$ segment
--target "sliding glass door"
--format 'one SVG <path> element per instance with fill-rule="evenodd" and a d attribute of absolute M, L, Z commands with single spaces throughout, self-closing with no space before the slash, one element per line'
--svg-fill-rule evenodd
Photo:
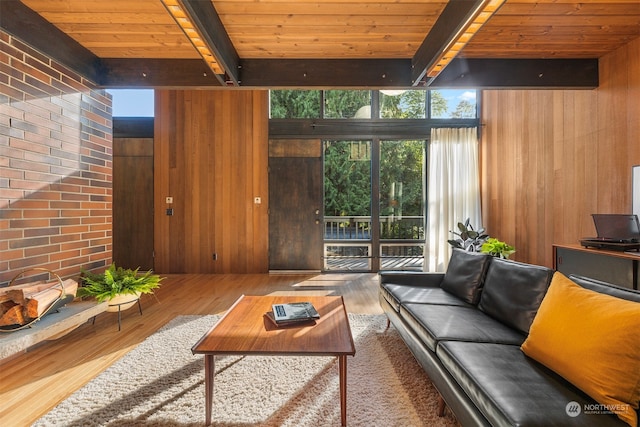
<path fill-rule="evenodd" d="M 380 270 L 398 269 L 422 270 L 425 237 L 424 228 L 425 216 L 424 218 L 426 196 L 425 191 L 425 140 L 396 140 L 394 141 L 381 141 L 380 146 L 379 180 L 380 184 L 380 212 L 379 216 L 380 230 L 379 253 L 380 260 L 379 265 Z"/>
<path fill-rule="evenodd" d="M 383 141 L 376 139 L 365 141 L 324 141 L 324 271 L 377 271 L 381 269 L 422 269 L 422 259 L 424 247 L 424 152 L 425 140 L 395 140 Z"/>

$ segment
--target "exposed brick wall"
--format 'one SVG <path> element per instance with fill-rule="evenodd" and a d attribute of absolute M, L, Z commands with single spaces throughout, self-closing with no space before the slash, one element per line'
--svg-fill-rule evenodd
<path fill-rule="evenodd" d="M 20 271 L 33 267 L 43 267 L 54 271 L 63 277 L 78 277 L 81 268 L 96 269 L 110 265 L 112 254 L 112 101 L 108 94 L 80 76 L 5 33 L 0 32 L 0 286 L 6 285 Z"/>

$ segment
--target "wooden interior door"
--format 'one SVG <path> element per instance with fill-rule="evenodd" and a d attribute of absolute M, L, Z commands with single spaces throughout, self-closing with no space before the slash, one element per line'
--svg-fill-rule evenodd
<path fill-rule="evenodd" d="M 140 267 L 141 271 L 153 269 L 153 237 L 154 233 L 153 200 L 153 138 L 116 138 L 113 143 L 113 261 L 118 266 L 134 269 Z"/>
<path fill-rule="evenodd" d="M 323 173 L 320 141 L 270 141 L 269 174 L 269 270 L 293 270 L 318 271 L 322 270 L 323 238 Z"/>

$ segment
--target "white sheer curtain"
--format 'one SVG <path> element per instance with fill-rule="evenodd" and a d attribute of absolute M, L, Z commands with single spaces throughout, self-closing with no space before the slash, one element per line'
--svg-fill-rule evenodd
<path fill-rule="evenodd" d="M 476 229 L 481 226 L 480 184 L 477 128 L 445 128 L 443 129 L 432 129 L 429 147 L 427 173 L 428 203 L 426 225 L 426 242 L 424 267 L 426 271 L 445 271 L 451 254 L 451 248 L 447 241 L 455 236 L 449 232 L 457 229 L 456 224 L 470 218 L 471 225 Z"/>

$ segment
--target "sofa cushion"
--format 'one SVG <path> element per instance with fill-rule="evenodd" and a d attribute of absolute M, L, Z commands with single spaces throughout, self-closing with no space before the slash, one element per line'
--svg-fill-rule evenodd
<path fill-rule="evenodd" d="M 481 289 L 487 269 L 492 257 L 486 254 L 471 252 L 456 248 L 453 250 L 446 273 L 441 285 L 442 289 L 458 297 L 467 303 L 477 305 L 480 298 Z"/>
<path fill-rule="evenodd" d="M 399 285 L 390 283 L 381 285 L 380 292 L 395 310 L 399 311 L 401 304 L 408 303 L 422 303 L 463 306 L 474 307 L 440 288 L 432 288 L 420 286 Z"/>
<path fill-rule="evenodd" d="M 640 302 L 640 293 L 639 291 L 621 287 L 591 278 L 575 275 L 570 275 L 569 279 L 584 288 L 592 290 L 597 292 L 632 301 Z"/>
<path fill-rule="evenodd" d="M 486 418 L 492 426 L 566 426 L 601 427 L 626 425 L 615 416 L 583 409 L 592 407 L 596 402 L 585 394 L 549 369 L 524 355 L 518 346 L 485 343 L 444 341 L 439 344 L 436 354 L 445 368 Z M 571 412 L 577 405 L 581 413 Z"/>
<path fill-rule="evenodd" d="M 496 320 L 488 316 L 473 306 L 469 307 L 412 303 L 402 304 L 400 311 L 401 315 L 414 332 L 423 340 L 427 347 L 434 351 L 440 341 L 445 340 L 484 342 L 510 344 L 517 347 L 521 345 L 525 338 L 523 334 L 502 324 Z"/>
<path fill-rule="evenodd" d="M 582 288 L 567 278 L 562 273 L 556 272 L 548 291 L 533 322 L 529 336 L 522 346 L 522 350 L 529 356 L 561 375 L 603 405 L 611 405 L 618 408 L 617 415 L 632 426 L 636 426 L 638 421 L 634 409 L 638 409 L 640 398 L 640 303 L 629 301 Z"/>
<path fill-rule="evenodd" d="M 498 258 L 494 258 L 489 267 L 478 307 L 485 312 L 496 319 L 526 334 L 528 333 L 531 324 L 546 292 L 554 271 L 546 267 L 522 263 Z"/>

